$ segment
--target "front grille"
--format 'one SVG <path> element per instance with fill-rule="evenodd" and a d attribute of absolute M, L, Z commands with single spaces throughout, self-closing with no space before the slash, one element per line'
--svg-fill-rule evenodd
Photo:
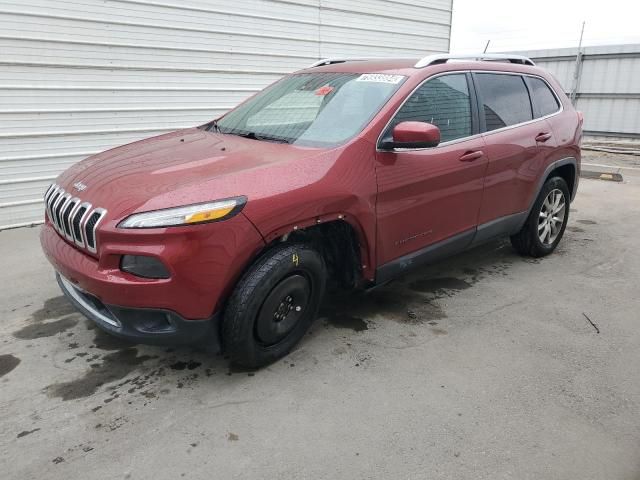
<path fill-rule="evenodd" d="M 70 223 L 71 218 L 70 217 L 73 210 L 79 202 L 79 199 L 74 198 L 67 202 L 64 208 L 64 213 L 63 211 L 62 218 L 64 219 L 63 224 L 63 228 L 66 238 L 72 239 Z"/>
<path fill-rule="evenodd" d="M 74 239 L 78 239 L 82 238 L 81 229 L 81 221 L 83 216 L 87 211 L 87 206 L 81 204 L 77 212 L 74 216 L 72 220 L 72 230 Z"/>
<path fill-rule="evenodd" d="M 93 208 L 89 202 L 82 202 L 80 198 L 73 196 L 57 185 L 52 184 L 47 190 L 44 197 L 47 216 L 60 235 L 73 242 L 80 247 L 85 248 L 93 253 L 97 253 L 96 231 L 99 224 L 108 212 L 101 208 Z"/>
<path fill-rule="evenodd" d="M 101 214 L 98 212 L 94 211 L 89 217 L 86 223 L 86 229 L 85 227 L 86 235 L 86 243 L 89 248 L 95 248 L 94 228 L 100 218 Z"/>

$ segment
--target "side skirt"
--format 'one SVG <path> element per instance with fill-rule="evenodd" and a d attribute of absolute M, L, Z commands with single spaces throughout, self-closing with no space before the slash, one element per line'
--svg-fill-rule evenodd
<path fill-rule="evenodd" d="M 499 218 L 478 226 L 477 231 L 470 246 L 476 246 L 497 237 L 505 235 L 512 235 L 518 232 L 525 223 L 528 216 L 528 211 L 518 213 L 505 216 Z"/>
<path fill-rule="evenodd" d="M 476 232 L 475 228 L 453 236 L 440 242 L 428 246 L 424 248 L 393 260 L 381 266 L 376 269 L 376 284 L 384 283 L 409 271 L 417 267 L 434 262 L 464 250 L 470 245 Z"/>
<path fill-rule="evenodd" d="M 516 234 L 522 227 L 528 216 L 528 212 L 522 212 L 499 218 L 481 225 L 434 244 L 391 261 L 381 266 L 376 269 L 375 285 L 383 284 L 417 267 L 432 263 L 481 244 L 500 236 Z"/>

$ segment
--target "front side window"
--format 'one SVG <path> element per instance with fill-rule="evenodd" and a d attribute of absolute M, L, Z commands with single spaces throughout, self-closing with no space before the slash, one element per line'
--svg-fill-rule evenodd
<path fill-rule="evenodd" d="M 520 75 L 475 73 L 475 82 L 482 105 L 481 113 L 485 117 L 486 131 L 490 131 L 525 122 L 533 119 L 532 110 L 528 92 L 523 79 Z"/>
<path fill-rule="evenodd" d="M 220 132 L 262 140 L 309 146 L 334 146 L 345 142 L 359 133 L 397 90 L 407 77 L 399 75 L 335 73 L 305 73 L 287 77 L 268 88 L 230 112 L 216 123 Z"/>
<path fill-rule="evenodd" d="M 547 84 L 541 79 L 533 77 L 527 77 L 527 80 L 531 94 L 534 113 L 535 118 L 538 118 L 549 115 L 558 111 L 559 107 L 558 100 Z"/>
<path fill-rule="evenodd" d="M 441 143 L 469 136 L 472 134 L 472 115 L 470 94 L 465 74 L 448 74 L 428 80 L 414 92 L 397 113 L 391 124 L 387 134 L 400 122 L 409 121 L 417 121 L 430 123 L 438 127 L 441 133 Z"/>

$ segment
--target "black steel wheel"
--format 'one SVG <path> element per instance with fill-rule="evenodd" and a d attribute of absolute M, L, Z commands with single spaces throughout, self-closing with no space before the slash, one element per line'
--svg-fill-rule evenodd
<path fill-rule="evenodd" d="M 301 339 L 315 318 L 324 293 L 326 281 L 326 268 L 322 256 L 309 246 L 302 244 L 284 244 L 275 247 L 268 251 L 251 266 L 241 279 L 233 292 L 225 310 L 222 332 L 223 347 L 230 357 L 232 362 L 245 367 L 254 368 L 266 365 L 286 355 Z"/>
<path fill-rule="evenodd" d="M 304 274 L 293 274 L 279 282 L 268 295 L 258 313 L 255 324 L 255 333 L 257 341 L 264 345 L 269 346 L 276 344 L 285 338 L 305 315 L 311 294 L 311 284 Z"/>

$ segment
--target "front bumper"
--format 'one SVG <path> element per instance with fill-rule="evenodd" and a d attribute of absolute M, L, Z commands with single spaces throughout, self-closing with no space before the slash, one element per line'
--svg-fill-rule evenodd
<path fill-rule="evenodd" d="M 56 279 L 62 291 L 69 301 L 82 313 L 99 327 L 110 334 L 137 343 L 165 345 L 201 344 L 211 351 L 220 352 L 219 326 L 219 314 L 204 320 L 186 320 L 173 311 L 160 309 L 131 308 L 105 304 L 93 295 L 81 289 L 56 272 Z"/>
<path fill-rule="evenodd" d="M 223 308 L 224 302 L 245 267 L 265 243 L 249 221 L 241 214 L 223 222 L 165 229 L 118 229 L 108 219 L 98 232 L 98 254 L 89 255 L 59 235 L 48 220 L 41 228 L 40 238 L 44 253 L 56 271 L 78 288 L 91 294 L 107 305 L 116 305 L 134 309 L 169 310 L 189 321 L 206 319 Z M 171 276 L 165 279 L 152 279 L 136 276 L 121 269 L 122 255 L 143 255 L 156 258 L 166 266 Z"/>

